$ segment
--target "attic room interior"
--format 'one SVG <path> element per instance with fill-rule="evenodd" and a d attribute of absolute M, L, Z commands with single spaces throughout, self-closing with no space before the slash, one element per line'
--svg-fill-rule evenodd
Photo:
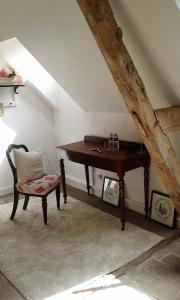
<path fill-rule="evenodd" d="M 18 0 L 10 1 L 0 0 L 0 131 L 1 139 L 0 162 L 0 300 L 64 300 L 98 299 L 176 300 L 180 299 L 180 116 L 179 57 L 180 0 L 48 0 L 28 1 Z"/>

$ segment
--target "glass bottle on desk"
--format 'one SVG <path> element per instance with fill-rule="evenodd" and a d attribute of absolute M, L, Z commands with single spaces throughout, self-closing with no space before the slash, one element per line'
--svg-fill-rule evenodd
<path fill-rule="evenodd" d="M 114 135 L 111 133 L 108 140 L 108 149 L 111 150 L 114 148 Z"/>
<path fill-rule="evenodd" d="M 115 151 L 118 151 L 119 149 L 119 138 L 117 134 L 114 135 L 113 146 L 115 147 L 113 147 Z"/>

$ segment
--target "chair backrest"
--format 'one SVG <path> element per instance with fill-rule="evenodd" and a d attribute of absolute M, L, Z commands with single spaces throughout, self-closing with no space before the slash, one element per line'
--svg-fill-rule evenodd
<path fill-rule="evenodd" d="M 11 153 L 13 149 L 24 149 L 24 151 L 28 152 L 28 148 L 24 145 L 22 144 L 18 145 L 14 144 L 10 144 L 7 150 L 6 151 L 7 158 L 11 168 L 13 175 L 14 180 L 14 184 L 15 186 L 18 181 L 17 173 L 16 168 L 11 157 Z"/>

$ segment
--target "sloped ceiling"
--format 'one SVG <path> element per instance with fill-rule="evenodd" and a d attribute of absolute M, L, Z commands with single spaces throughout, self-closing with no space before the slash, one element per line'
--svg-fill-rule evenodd
<path fill-rule="evenodd" d="M 180 69 L 180 40 L 179 36 L 180 20 L 180 12 L 178 9 L 174 0 L 121 0 L 110 0 L 115 16 L 123 30 L 125 42 L 134 60 L 134 62 L 145 84 L 149 97 L 154 108 L 158 108 L 180 104 L 180 87 L 179 83 Z"/>
<path fill-rule="evenodd" d="M 12 0 L 14 1 L 1 0 L 0 21 L 0 41 L 16 37 L 45 68 L 76 102 L 86 111 L 115 112 L 124 112 L 126 109 L 108 69 L 84 18 L 75 0 L 40 0 L 36 1 Z M 146 0 L 111 0 L 110 2 L 121 27 L 123 28 L 124 34 L 124 39 L 146 86 L 148 93 L 154 108 L 163 107 L 179 103 L 180 91 L 179 81 L 180 67 L 179 62 L 180 58 L 179 54 L 180 42 L 179 38 L 180 16 L 174 1 L 164 0 L 158 0 L 154 1 Z"/>

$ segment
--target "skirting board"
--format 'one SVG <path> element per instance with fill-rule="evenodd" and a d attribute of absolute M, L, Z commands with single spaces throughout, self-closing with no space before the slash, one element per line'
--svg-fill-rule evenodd
<path fill-rule="evenodd" d="M 74 187 L 84 191 L 87 191 L 86 184 L 87 183 L 83 181 L 67 175 L 66 178 L 66 183 Z M 126 207 L 139 213 L 144 214 L 144 206 L 143 204 L 138 202 L 138 201 L 127 199 L 126 198 L 125 203 Z M 93 189 L 93 192 L 96 196 L 101 197 L 101 190 L 99 189 Z M 178 217 L 176 221 L 176 227 L 179 228 L 180 228 L 180 217 Z"/>
<path fill-rule="evenodd" d="M 8 186 L 10 187 L 7 187 L 0 189 L 0 196 L 3 196 L 13 193 L 13 186 Z"/>

